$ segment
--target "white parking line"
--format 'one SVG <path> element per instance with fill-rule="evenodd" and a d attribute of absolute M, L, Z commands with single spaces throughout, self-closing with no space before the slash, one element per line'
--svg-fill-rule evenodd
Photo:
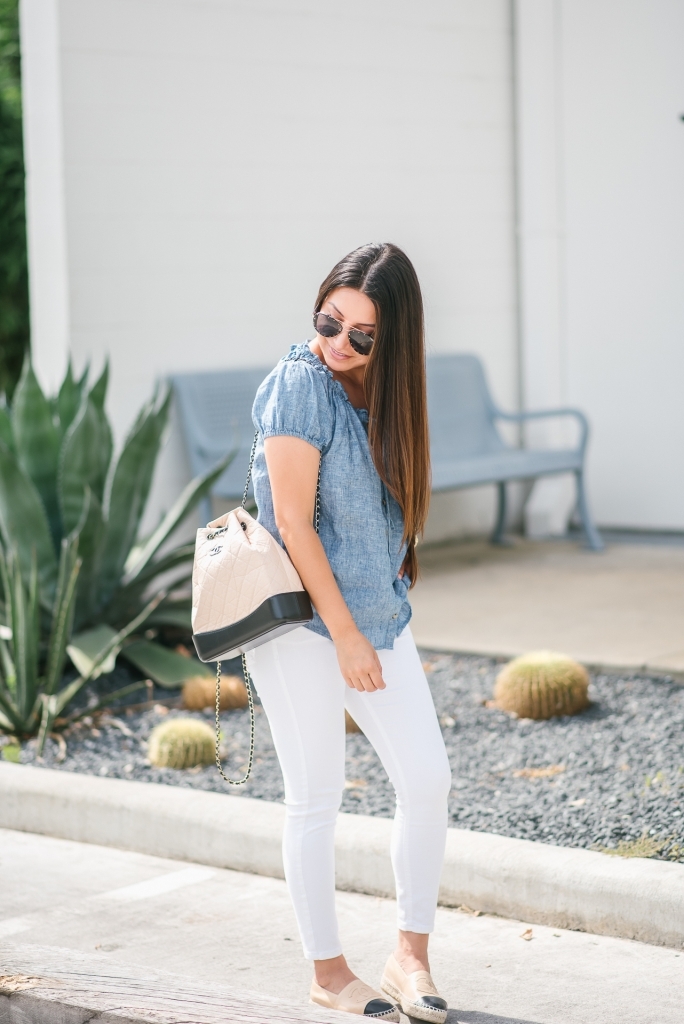
<path fill-rule="evenodd" d="M 200 867 L 189 868 L 155 877 L 142 882 L 109 891 L 99 894 L 93 898 L 125 902 L 134 901 L 148 898 L 204 881 L 211 877 L 216 873 L 214 869 Z"/>
<path fill-rule="evenodd" d="M 14 917 L 0 921 L 0 938 L 7 937 L 28 930 L 35 925 L 26 918 L 20 917 Z"/>

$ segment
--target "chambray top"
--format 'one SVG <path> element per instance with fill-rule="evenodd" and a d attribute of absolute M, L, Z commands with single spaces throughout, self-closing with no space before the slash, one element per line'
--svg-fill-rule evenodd
<path fill-rule="evenodd" d="M 412 615 L 407 596 L 409 580 L 398 576 L 407 548 L 402 542 L 403 526 L 401 508 L 380 479 L 372 459 L 367 438 L 368 412 L 353 408 L 341 383 L 335 380 L 329 368 L 304 344 L 293 346 L 259 387 L 253 406 L 253 420 L 259 434 L 253 470 L 253 482 L 259 522 L 283 545 L 275 521 L 271 491 L 262 444 L 267 437 L 285 435 L 301 438 L 322 452 L 320 487 L 320 512 L 319 535 L 336 580 L 358 628 L 376 649 L 390 649 Z M 328 638 L 330 634 L 317 612 L 307 628 Z"/>

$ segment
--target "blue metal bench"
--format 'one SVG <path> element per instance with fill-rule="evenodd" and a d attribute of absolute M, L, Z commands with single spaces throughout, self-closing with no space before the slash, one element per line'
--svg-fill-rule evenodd
<path fill-rule="evenodd" d="M 577 481 L 577 506 L 589 548 L 600 550 L 604 546 L 589 514 L 584 485 L 584 458 L 589 428 L 585 416 L 575 409 L 561 409 L 538 412 L 506 413 L 498 409 L 491 398 L 480 359 L 471 355 L 439 355 L 428 358 L 428 403 L 430 423 L 433 491 L 439 492 L 492 483 L 498 486 L 498 511 L 492 541 L 503 544 L 506 514 L 506 482 L 568 472 L 574 473 Z M 251 409 L 255 393 L 270 367 L 173 376 L 171 380 L 176 396 L 193 475 L 206 471 L 230 449 L 237 455 L 213 488 L 214 496 L 231 500 L 242 494 L 253 433 Z M 518 449 L 505 444 L 495 426 L 497 420 L 520 422 L 554 416 L 573 416 L 580 424 L 580 440 L 576 448 L 553 450 Z M 206 522 L 212 517 L 209 499 L 202 510 Z"/>
<path fill-rule="evenodd" d="M 430 357 L 427 362 L 428 405 L 430 425 L 433 492 L 437 492 L 495 483 L 498 489 L 498 509 L 495 527 L 491 538 L 494 543 L 503 543 L 506 517 L 506 482 L 516 480 L 530 480 L 543 476 L 571 472 L 575 474 L 577 490 L 577 510 L 584 530 L 587 547 L 601 551 L 603 543 L 590 515 L 585 492 L 584 465 L 588 428 L 586 417 L 578 410 L 566 408 L 534 412 L 505 413 L 496 406 L 489 391 L 481 361 L 474 355 L 449 354 Z M 578 421 L 580 429 L 579 443 L 573 448 L 543 450 L 514 448 L 504 442 L 496 427 L 496 420 L 518 422 L 568 416 Z"/>
<path fill-rule="evenodd" d="M 235 451 L 235 457 L 211 490 L 213 496 L 225 499 L 234 499 L 243 493 L 254 432 L 251 415 L 252 406 L 257 389 L 273 367 L 266 367 L 176 375 L 170 378 L 176 399 L 191 469 L 193 476 L 206 472 L 230 451 Z M 212 520 L 211 501 L 208 497 L 202 504 L 201 512 L 204 523 Z M 249 495 L 253 494 L 250 480 Z"/>

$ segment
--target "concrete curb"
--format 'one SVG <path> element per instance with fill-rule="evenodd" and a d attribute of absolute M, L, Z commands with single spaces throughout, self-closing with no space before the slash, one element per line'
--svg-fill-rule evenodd
<path fill-rule="evenodd" d="M 282 878 L 281 840 L 284 806 L 257 800 L 175 787 L 104 778 L 0 762 L 0 827 L 48 835 Z M 484 833 L 449 828 L 439 902 L 532 922 L 673 946 L 684 946 L 684 866 L 643 859 L 626 860 L 580 849 L 562 848 Z M 389 853 L 391 820 L 341 813 L 336 834 L 337 886 L 341 889 L 394 897 L 394 882 Z"/>

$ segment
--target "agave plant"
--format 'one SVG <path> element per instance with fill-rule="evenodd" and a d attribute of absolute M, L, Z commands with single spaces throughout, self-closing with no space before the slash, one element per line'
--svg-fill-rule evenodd
<path fill-rule="evenodd" d="M 62 684 L 81 560 L 77 556 L 77 537 L 73 535 L 62 543 L 58 580 L 47 641 L 41 635 L 43 611 L 40 606 L 37 563 L 34 557 L 28 589 L 24 585 L 17 555 L 11 551 L 7 554 L 0 548 L 0 572 L 5 600 L 6 625 L 0 626 L 0 727 L 21 736 L 39 732 L 39 754 L 55 720 L 86 683 L 100 672 L 129 636 L 146 620 L 162 599 L 163 593 L 154 597 L 126 627 L 103 639 L 100 649 L 76 679 Z M 100 703 L 107 703 L 146 685 L 141 681 L 119 689 Z"/>
<path fill-rule="evenodd" d="M 27 359 L 10 408 L 0 406 L 0 536 L 4 552 L 0 562 L 3 601 L 0 605 L 0 727 L 24 734 L 46 731 L 86 681 L 111 668 L 119 653 L 162 684 L 178 685 L 199 667 L 167 648 L 139 636 L 140 630 L 167 625 L 190 627 L 190 599 L 182 589 L 189 579 L 193 550 L 191 543 L 169 548 L 168 538 L 210 489 L 231 458 L 229 454 L 213 470 L 191 482 L 149 537 L 140 540 L 139 531 L 169 413 L 169 388 L 158 388 L 139 414 L 117 458 L 113 456 L 112 434 L 104 409 L 108 376 L 107 366 L 91 388 L 86 373 L 77 381 L 70 366 L 56 398 L 46 398 Z M 67 654 L 80 674 L 68 687 L 61 686 Z M 160 578 L 172 581 L 160 591 Z"/>

